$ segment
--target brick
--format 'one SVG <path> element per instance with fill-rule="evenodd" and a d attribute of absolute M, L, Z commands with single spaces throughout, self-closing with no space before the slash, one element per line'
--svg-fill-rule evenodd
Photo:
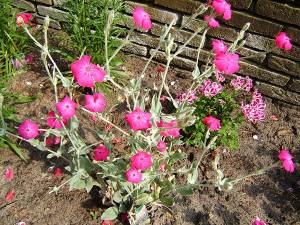
<path fill-rule="evenodd" d="M 275 48 L 272 52 L 284 57 L 287 58 L 300 62 L 300 47 L 294 46 L 293 47 L 290 51 L 285 51 L 281 49 Z"/>
<path fill-rule="evenodd" d="M 177 1 L 171 0 L 154 0 L 155 4 L 168 8 L 182 12 L 190 14 L 194 13 L 201 4 L 202 3 L 192 0 L 175 0 Z"/>
<path fill-rule="evenodd" d="M 192 71 L 195 67 L 195 62 L 191 60 L 180 57 L 176 57 L 171 63 L 171 65 L 184 69 L 189 70 L 187 71 Z M 165 54 L 164 53 L 159 51 L 154 57 L 154 59 L 160 62 L 166 62 Z M 153 54 L 154 50 L 152 48 L 150 51 L 150 54 Z"/>
<path fill-rule="evenodd" d="M 257 4 L 256 5 L 256 12 L 260 15 L 268 17 L 279 21 L 297 25 L 300 26 L 300 8 L 292 7 L 290 5 L 278 3 L 275 2 L 270 0 L 258 0 Z"/>
<path fill-rule="evenodd" d="M 123 26 L 129 28 L 133 27 L 134 25 L 134 23 L 132 17 L 127 15 L 123 15 L 123 20 L 119 21 L 118 20 L 118 25 Z"/>
<path fill-rule="evenodd" d="M 173 27 L 170 31 L 171 35 L 172 33 L 174 37 L 177 42 L 184 43 L 191 37 L 193 33 L 186 31 L 182 30 L 178 31 L 178 29 L 174 28 Z M 151 31 L 151 33 L 157 36 L 160 36 L 162 28 L 162 26 L 157 24 L 152 24 L 154 25 Z M 197 35 L 190 41 L 189 45 L 191 45 L 197 47 L 198 47 L 201 41 L 202 36 L 201 35 Z"/>
<path fill-rule="evenodd" d="M 152 48 L 156 48 L 157 47 L 159 43 L 159 39 L 157 37 L 153 37 L 149 35 L 138 33 L 137 32 L 132 35 L 131 40 L 135 43 L 141 45 L 148 46 Z M 177 44 L 174 44 L 172 51 L 175 51 L 177 48 Z M 161 46 L 160 50 L 164 50 L 164 46 Z"/>
<path fill-rule="evenodd" d="M 284 73 L 299 77 L 300 77 L 300 63 L 295 62 L 291 60 L 272 55 L 270 56 L 269 56 L 267 61 L 269 67 L 278 71 L 284 72 Z"/>
<path fill-rule="evenodd" d="M 253 50 L 245 47 L 241 47 L 241 48 L 237 50 L 237 54 L 238 52 L 241 56 L 248 57 L 249 57 L 248 60 L 262 63 L 265 59 L 266 57 L 266 53 Z"/>
<path fill-rule="evenodd" d="M 35 2 L 41 3 L 49 5 L 52 5 L 53 1 L 52 3 L 52 0 L 32 0 Z"/>
<path fill-rule="evenodd" d="M 233 8 L 242 9 L 249 9 L 252 3 L 252 0 L 229 0 L 229 1 L 231 4 Z"/>
<path fill-rule="evenodd" d="M 125 46 L 124 46 L 122 50 L 125 52 L 131 53 L 136 55 L 145 56 L 147 55 L 147 47 L 138 45 L 133 43 L 131 43 L 129 44 Z"/>
<path fill-rule="evenodd" d="M 281 49 L 277 48 L 276 48 L 274 39 L 269 38 L 253 34 L 248 33 L 246 36 L 246 43 L 245 45 L 253 48 L 274 53 L 290 59 L 292 59 L 296 61 L 300 61 L 300 48 L 296 46 L 293 46 L 292 50 L 291 50 L 287 52 Z"/>
<path fill-rule="evenodd" d="M 245 45 L 253 48 L 265 51 L 269 51 L 273 49 L 275 45 L 274 39 L 263 37 L 262 36 L 248 33 L 246 36 L 246 41 Z"/>
<path fill-rule="evenodd" d="M 288 86 L 290 90 L 295 91 L 299 93 L 300 93 L 300 79 L 293 79 L 289 84 Z"/>
<path fill-rule="evenodd" d="M 141 7 L 142 7 L 150 14 L 152 19 L 154 20 L 166 24 L 164 23 L 170 24 L 174 19 L 176 24 L 177 23 L 179 19 L 179 18 L 178 14 L 164 10 L 151 6 L 149 6 L 145 4 L 141 4 L 129 1 L 125 1 L 125 2 L 127 5 L 126 9 L 126 13 L 131 14 L 134 8 L 138 6 Z"/>
<path fill-rule="evenodd" d="M 300 105 L 300 94 L 299 94 L 284 90 L 284 89 L 279 87 L 273 86 L 272 85 L 260 82 L 256 82 L 256 86 L 264 95 L 280 100 L 297 105 Z"/>
<path fill-rule="evenodd" d="M 286 30 L 287 34 L 291 37 L 292 41 L 297 43 L 300 44 L 300 28 L 296 29 L 291 27 L 288 27 Z"/>
<path fill-rule="evenodd" d="M 221 39 L 229 41 L 233 41 L 237 38 L 238 34 L 238 32 L 234 29 L 222 26 L 218 27 L 220 28 L 212 29 L 210 29 L 207 34 L 210 36 Z M 205 22 L 201 20 L 195 20 L 197 19 L 193 20 L 188 24 L 184 27 L 187 29 L 194 31 L 204 24 Z M 182 24 L 185 24 L 189 18 L 188 16 L 183 16 Z"/>
<path fill-rule="evenodd" d="M 267 81 L 267 82 L 275 84 L 281 86 L 285 86 L 288 82 L 291 79 L 288 77 L 275 72 L 265 69 L 260 66 L 252 64 L 249 63 L 244 61 L 240 61 L 240 70 L 238 73 L 243 75 L 246 76 L 253 77 L 263 81 Z"/>
<path fill-rule="evenodd" d="M 189 48 L 190 47 L 185 47 L 180 55 L 181 56 L 191 58 L 195 61 L 196 61 L 197 57 L 198 51 L 197 49 Z M 213 53 L 210 52 L 205 50 L 201 50 L 199 60 L 201 62 L 206 63 L 211 59 L 213 58 Z"/>
<path fill-rule="evenodd" d="M 26 10 L 32 12 L 36 12 L 36 8 L 35 8 L 34 4 L 31 3 L 27 1 L 23 0 L 14 0 L 12 4 L 14 6 L 20 9 Z"/>
<path fill-rule="evenodd" d="M 67 17 L 68 14 L 65 12 L 61 10 L 55 8 L 49 7 L 38 5 L 37 7 L 39 15 L 45 16 L 49 15 L 49 17 L 54 19 L 58 21 L 66 21 Z"/>
<path fill-rule="evenodd" d="M 52 19 L 50 21 L 49 27 L 59 30 L 61 29 L 61 26 L 59 22 Z M 36 16 L 34 20 L 35 23 L 40 24 L 42 25 L 44 22 L 44 17 L 38 16 Z"/>
<path fill-rule="evenodd" d="M 255 32 L 261 34 L 268 36 L 273 37 L 277 34 L 282 30 L 283 26 L 270 21 L 253 16 L 243 12 L 233 11 L 232 19 L 227 21 L 224 21 L 225 23 L 238 28 L 242 28 L 246 23 L 250 22 L 251 24 L 249 31 Z"/>

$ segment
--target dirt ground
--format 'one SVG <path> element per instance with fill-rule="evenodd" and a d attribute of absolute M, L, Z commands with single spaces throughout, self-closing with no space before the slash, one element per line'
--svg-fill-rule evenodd
<path fill-rule="evenodd" d="M 233 191 L 225 193 L 218 193 L 212 189 L 206 189 L 202 191 L 197 191 L 193 196 L 187 197 L 174 196 L 176 203 L 171 212 L 164 209 L 157 209 L 153 214 L 154 219 L 153 224 L 158 225 L 172 224 L 177 225 L 248 225 L 257 215 L 271 225 L 300 225 L 300 182 L 299 169 L 293 174 L 288 174 L 281 169 L 277 168 L 264 175 L 248 179 L 237 185 Z M 28 225 L 87 225 L 100 224 L 100 220 L 91 220 L 90 210 L 97 206 L 97 200 L 89 194 L 79 191 L 69 191 L 67 186 L 57 194 L 48 194 L 52 187 L 59 185 L 68 179 L 67 173 L 60 177 L 55 177 L 47 170 L 54 165 L 60 165 L 59 162 L 47 160 L 45 154 L 26 146 L 29 162 L 23 162 L 9 150 L 1 149 L 0 172 L 9 166 L 15 170 L 15 177 L 12 183 L 8 185 L 1 182 L 0 187 L 0 225 L 13 225 L 22 220 Z M 239 133 L 240 149 L 236 151 L 222 149 L 221 167 L 226 176 L 235 178 L 270 164 L 277 160 L 278 150 L 284 147 L 289 148 L 295 157 L 295 161 L 300 162 L 300 111 L 295 108 L 277 104 L 267 100 L 267 120 L 256 127 L 248 123 L 244 123 L 240 128 Z M 39 65 L 35 65 L 30 71 L 18 76 L 11 87 L 13 91 L 19 91 L 26 95 L 36 95 L 37 99 L 32 103 L 19 107 L 19 118 L 32 118 L 40 123 L 44 123 L 48 112 L 54 104 L 50 97 L 52 92 L 45 73 Z M 173 93 L 178 93 L 187 88 L 190 82 L 186 74 L 179 71 L 171 70 L 170 76 L 175 82 L 172 86 Z M 140 58 L 128 56 L 123 69 L 133 76 L 141 70 L 144 63 Z M 153 64 L 147 73 L 145 86 L 152 87 L 154 82 L 158 82 Z M 9 204 L 2 200 L 7 190 L 14 190 L 16 194 L 15 199 Z M 270 117 L 275 114 L 279 120 L 274 122 Z M 117 110 L 113 113 L 119 113 L 123 110 Z M 255 134 L 258 138 L 254 139 Z"/>

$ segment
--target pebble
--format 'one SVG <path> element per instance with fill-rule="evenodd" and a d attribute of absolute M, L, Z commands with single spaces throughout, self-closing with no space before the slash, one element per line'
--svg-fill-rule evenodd
<path fill-rule="evenodd" d="M 33 83 L 28 81 L 27 80 L 26 85 L 31 86 L 32 84 Z"/>
<path fill-rule="evenodd" d="M 258 135 L 253 135 L 253 139 L 256 140 L 258 140 L 258 138 L 259 140 Z"/>

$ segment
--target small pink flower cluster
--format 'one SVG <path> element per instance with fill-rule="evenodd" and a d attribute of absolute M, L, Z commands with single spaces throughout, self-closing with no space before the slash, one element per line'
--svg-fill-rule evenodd
<path fill-rule="evenodd" d="M 131 168 L 130 169 L 126 171 L 125 176 L 127 181 L 133 183 L 139 183 L 143 180 L 143 176 L 142 171 L 149 169 L 152 166 L 153 162 L 151 154 L 147 152 L 139 151 L 135 155 L 130 158 L 131 163 L 130 164 Z"/>
<path fill-rule="evenodd" d="M 293 159 L 293 158 L 288 149 L 282 149 L 279 153 L 278 157 L 282 163 L 283 168 L 288 172 L 293 173 L 295 169 L 295 165 L 292 159 Z"/>
<path fill-rule="evenodd" d="M 220 83 L 214 82 L 211 81 L 213 80 L 208 79 L 204 81 L 202 86 L 198 89 L 199 93 L 200 93 L 207 97 L 213 97 L 220 93 L 222 91 L 223 87 Z"/>
<path fill-rule="evenodd" d="M 189 92 L 183 93 L 178 96 L 177 96 L 176 100 L 181 103 L 185 102 L 185 101 L 189 104 L 195 103 L 194 102 L 197 98 L 196 93 L 195 91 L 191 91 Z"/>
<path fill-rule="evenodd" d="M 243 78 L 239 76 L 238 75 L 235 79 L 231 80 L 231 83 L 230 83 L 232 87 L 236 90 L 244 90 L 248 92 L 250 92 L 253 87 L 253 80 L 248 77 L 248 76 L 245 78 Z"/>
<path fill-rule="evenodd" d="M 217 81 L 221 83 L 225 82 L 225 77 L 217 71 L 216 70 L 215 76 Z"/>
<path fill-rule="evenodd" d="M 250 121 L 254 123 L 256 123 L 265 119 L 265 111 L 266 105 L 261 94 L 256 90 L 255 90 L 252 96 L 252 100 L 250 104 L 246 104 L 242 103 L 242 111 L 245 117 Z"/>

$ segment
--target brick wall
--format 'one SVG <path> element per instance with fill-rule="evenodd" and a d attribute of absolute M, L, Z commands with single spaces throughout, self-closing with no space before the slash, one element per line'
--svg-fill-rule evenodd
<path fill-rule="evenodd" d="M 238 32 L 246 22 L 251 22 L 251 26 L 247 35 L 245 46 L 238 51 L 242 56 L 251 57 L 242 61 L 241 66 L 240 75 L 249 76 L 255 79 L 258 87 L 265 95 L 281 101 L 300 106 L 300 0 L 229 0 L 233 7 L 233 18 L 228 21 L 222 21 L 222 27 L 208 31 L 208 39 L 219 38 L 231 43 L 236 37 Z M 136 6 L 142 6 L 150 13 L 154 22 L 154 26 L 152 30 L 148 32 L 136 32 L 134 36 L 134 43 L 124 50 L 141 56 L 148 57 L 158 43 L 158 38 L 161 28 L 164 23 L 170 23 L 174 18 L 176 22 L 176 27 L 171 31 L 174 33 L 197 7 L 201 1 L 191 0 L 137 0 L 135 1 L 126 1 L 127 5 L 126 14 L 126 21 L 121 25 L 127 27 L 132 26 L 132 20 L 130 16 L 132 8 Z M 42 22 L 42 16 L 49 15 L 53 20 L 51 26 L 60 30 L 60 25 L 59 21 L 64 21 L 66 16 L 65 12 L 60 7 L 61 0 L 15 0 L 15 5 L 26 10 L 37 13 L 37 22 Z M 200 40 L 201 34 L 193 39 L 190 44 L 172 64 L 176 67 L 190 71 L 194 66 L 193 62 L 197 55 L 196 50 Z M 274 48 L 274 37 L 281 31 L 285 31 L 292 37 L 294 46 L 293 50 L 289 52 L 285 52 Z M 192 33 L 203 21 L 199 20 L 195 20 L 176 35 L 176 42 L 179 44 L 188 39 Z M 201 54 L 201 62 L 204 64 L 211 55 L 209 51 L 210 47 L 208 43 Z M 159 61 L 163 60 L 161 51 L 154 58 Z"/>

